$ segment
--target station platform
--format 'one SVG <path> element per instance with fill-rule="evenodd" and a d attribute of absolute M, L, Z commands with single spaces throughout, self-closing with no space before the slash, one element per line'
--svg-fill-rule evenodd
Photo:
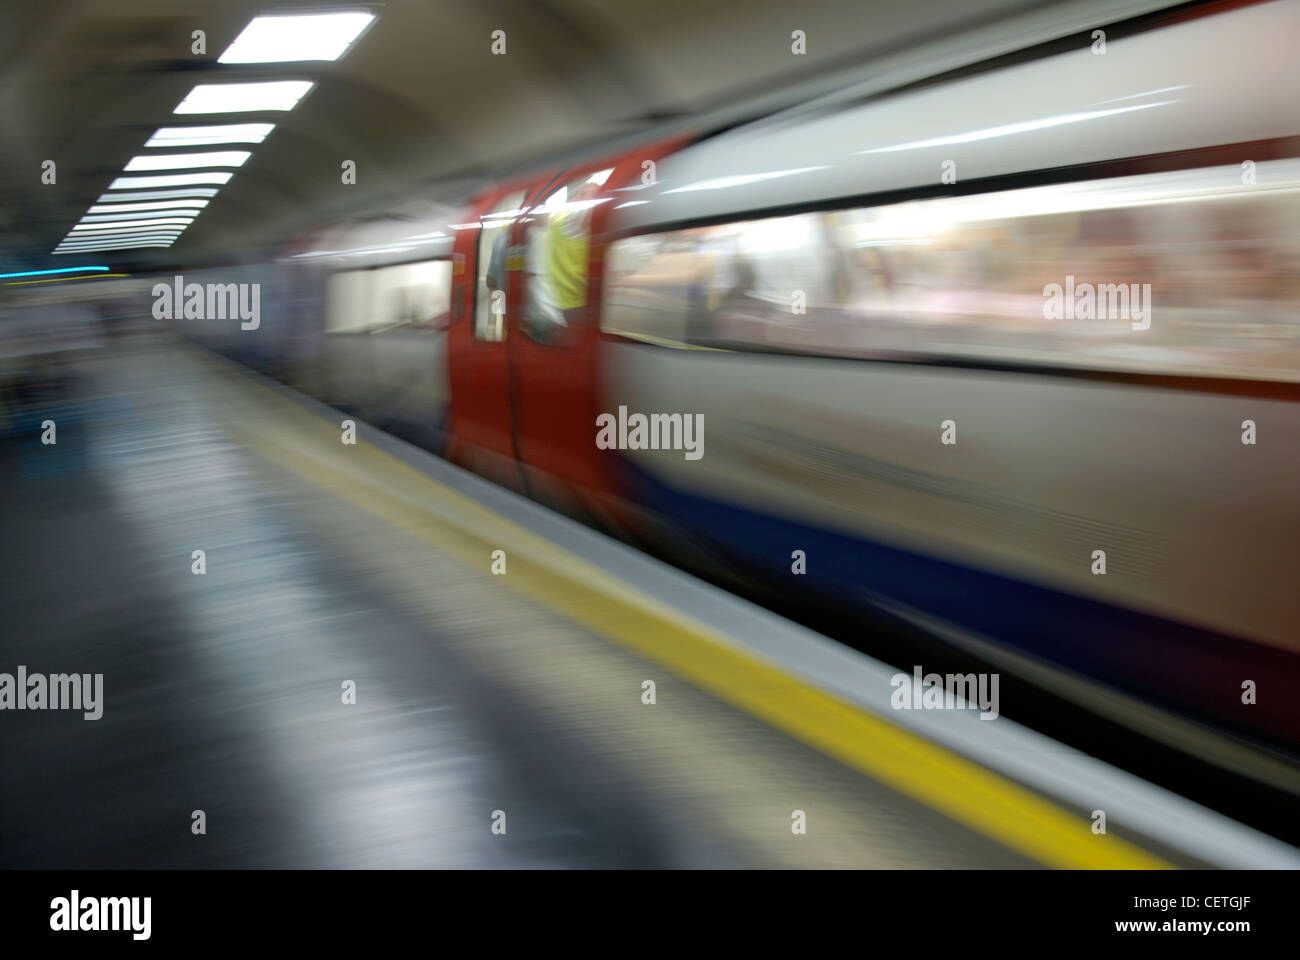
<path fill-rule="evenodd" d="M 0 713 L 0 867 L 1052 868 L 1283 867 L 1300 865 L 1296 850 L 1005 719 L 982 723 L 971 711 L 890 711 L 889 677 L 899 671 L 782 619 L 359 422 L 356 445 L 340 443 L 343 415 L 175 338 L 159 334 L 79 360 L 56 410 L 57 445 L 22 432 L 1 441 L 0 671 L 103 673 L 102 718 L 51 709 Z M 1093 832 L 1094 810 L 1106 812 L 1106 834 Z M 505 551 L 505 573 L 492 572 L 496 550 Z M 195 574 L 194 550 L 204 550 L 205 573 Z"/>

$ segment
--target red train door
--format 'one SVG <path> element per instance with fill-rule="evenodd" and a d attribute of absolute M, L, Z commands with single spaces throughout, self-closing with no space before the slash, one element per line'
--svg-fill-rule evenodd
<path fill-rule="evenodd" d="M 610 212 L 617 204 L 631 201 L 644 173 L 644 160 L 660 158 L 670 145 L 664 144 L 603 163 L 571 167 L 549 181 L 528 204 L 528 209 L 511 230 L 509 337 L 507 347 L 517 446 L 529 494 L 577 516 L 594 520 L 605 514 L 617 488 L 610 457 L 594 445 L 600 400 L 599 356 L 604 230 Z"/>
<path fill-rule="evenodd" d="M 680 144 L 677 140 L 646 147 L 606 164 L 586 164 L 495 189 L 477 198 L 457 232 L 453 258 L 453 316 L 448 338 L 451 396 L 448 459 L 588 520 L 611 515 L 617 489 L 611 459 L 595 446 L 595 419 L 599 412 L 599 317 L 605 224 L 613 207 L 633 200 L 649 165 Z"/>
<path fill-rule="evenodd" d="M 451 393 L 448 458 L 514 490 L 522 487 L 513 434 L 507 352 L 506 246 L 510 228 L 526 198 L 526 190 L 517 183 L 480 195 L 469 209 L 466 223 L 458 225 L 453 251 L 452 320 L 448 333 L 448 356 Z"/>

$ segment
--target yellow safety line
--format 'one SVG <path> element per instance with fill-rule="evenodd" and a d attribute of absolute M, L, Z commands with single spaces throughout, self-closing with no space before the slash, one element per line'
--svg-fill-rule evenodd
<path fill-rule="evenodd" d="M 1091 822 L 940 746 L 812 686 L 730 644 L 724 636 L 645 593 L 629 587 L 583 559 L 539 537 L 377 448 L 360 444 L 339 448 L 343 460 L 328 462 L 239 428 L 231 434 L 266 458 L 474 567 L 488 568 L 492 549 L 506 549 L 509 572 L 500 578 L 505 584 L 585 627 L 671 669 L 685 679 L 863 773 L 1048 866 L 1063 868 L 1124 869 L 1170 868 L 1171 864 L 1117 836 L 1092 834 Z M 373 478 L 385 474 L 451 506 L 445 515 L 437 515 L 380 489 Z M 293 417 L 338 444 L 336 428 L 267 390 Z M 341 470 L 341 462 L 366 458 L 366 466 Z M 496 528 L 498 537 L 486 536 L 477 531 Z"/>

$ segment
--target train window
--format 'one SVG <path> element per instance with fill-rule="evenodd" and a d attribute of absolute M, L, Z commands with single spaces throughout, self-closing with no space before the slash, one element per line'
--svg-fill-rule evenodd
<path fill-rule="evenodd" d="M 375 330 L 405 328 L 444 329 L 447 325 L 450 303 L 451 263 L 447 260 L 434 260 L 377 269 L 373 287 Z"/>
<path fill-rule="evenodd" d="M 559 187 L 541 203 L 531 208 L 525 218 L 526 236 L 524 255 L 525 286 L 520 323 L 521 331 L 536 342 L 550 344 L 560 343 L 566 329 L 584 320 L 587 306 L 590 225 L 592 209 L 608 199 L 599 196 L 600 189 L 613 171 L 609 169 L 579 177 Z"/>
<path fill-rule="evenodd" d="M 327 332 L 333 334 L 362 333 L 369 329 L 371 318 L 371 288 L 374 277 L 374 270 L 353 270 L 335 273 L 329 277 L 326 324 Z"/>
<path fill-rule="evenodd" d="M 612 245 L 606 259 L 603 329 L 652 342 L 700 344 L 738 350 L 773 349 L 829 355 L 958 360 L 1300 380 L 1300 210 L 1300 159 L 1257 163 L 1257 186 L 1243 187 L 1237 167 L 1198 169 L 754 220 L 625 238 Z"/>
<path fill-rule="evenodd" d="M 327 331 L 331 333 L 375 333 L 387 330 L 420 328 L 443 329 L 447 325 L 450 302 L 451 264 L 446 259 L 340 272 L 331 276 L 328 302 Z"/>
<path fill-rule="evenodd" d="M 526 197 L 522 190 L 506 196 L 493 210 L 482 217 L 477 250 L 476 302 L 474 324 L 474 335 L 477 339 L 498 342 L 504 339 L 505 331 L 506 288 L 505 281 L 509 227 L 520 212 L 520 207 Z"/>

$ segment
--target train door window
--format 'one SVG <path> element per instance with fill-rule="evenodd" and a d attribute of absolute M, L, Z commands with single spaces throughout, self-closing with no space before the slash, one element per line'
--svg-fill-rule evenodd
<path fill-rule="evenodd" d="M 553 344 L 559 343 L 568 327 L 583 321 L 587 308 L 590 227 L 592 209 L 609 198 L 599 196 L 601 188 L 612 172 L 612 168 L 591 174 L 585 174 L 559 187 L 531 210 L 525 220 L 526 232 L 524 263 L 525 291 L 520 330 L 536 343 Z"/>
<path fill-rule="evenodd" d="M 474 334 L 477 339 L 498 342 L 504 340 L 505 288 L 507 250 L 509 227 L 516 217 L 525 198 L 523 190 L 505 196 L 492 211 L 483 215 L 478 239 L 476 299 Z"/>

